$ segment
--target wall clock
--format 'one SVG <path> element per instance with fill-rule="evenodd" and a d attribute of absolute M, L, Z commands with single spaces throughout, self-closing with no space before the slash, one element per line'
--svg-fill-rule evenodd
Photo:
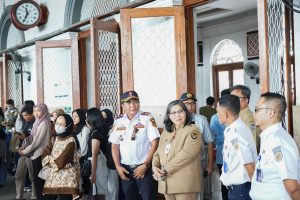
<path fill-rule="evenodd" d="M 44 24 L 47 22 L 48 14 L 47 8 L 43 6 L 41 6 L 34 1 L 32 0 L 22 0 L 15 4 L 14 4 L 11 10 L 11 16 L 12 22 L 15 26 L 17 28 L 24 31 L 36 26 L 39 26 Z"/>

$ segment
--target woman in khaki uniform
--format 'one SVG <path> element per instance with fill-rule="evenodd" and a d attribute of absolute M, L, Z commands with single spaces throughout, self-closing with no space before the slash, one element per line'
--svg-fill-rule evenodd
<path fill-rule="evenodd" d="M 202 143 L 202 136 L 195 124 L 191 124 L 191 116 L 187 109 L 181 100 L 175 100 L 168 105 L 164 121 L 165 129 L 161 136 L 158 148 L 153 157 L 152 165 L 153 169 L 153 178 L 159 182 L 158 192 L 163 193 L 165 196 L 166 200 L 196 200 L 201 187 L 200 176 L 201 169 L 200 164 L 200 151 Z"/>

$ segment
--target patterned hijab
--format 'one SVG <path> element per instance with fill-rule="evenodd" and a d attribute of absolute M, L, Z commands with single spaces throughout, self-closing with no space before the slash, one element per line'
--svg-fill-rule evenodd
<path fill-rule="evenodd" d="M 40 108 L 42 112 L 42 116 L 41 118 L 37 118 L 36 116 L 35 121 L 32 128 L 31 134 L 34 136 L 36 134 L 38 126 L 43 122 L 45 122 L 50 125 L 50 114 L 49 114 L 47 106 L 43 103 L 40 103 L 36 105 L 35 104 L 34 108 L 38 107 Z"/>

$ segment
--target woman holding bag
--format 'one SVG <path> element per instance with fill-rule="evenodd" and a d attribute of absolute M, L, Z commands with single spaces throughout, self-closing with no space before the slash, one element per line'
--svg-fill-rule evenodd
<path fill-rule="evenodd" d="M 75 136 L 73 136 L 73 121 L 71 117 L 67 114 L 61 114 L 56 118 L 55 124 L 56 138 L 55 136 L 53 147 L 48 146 L 44 153 L 45 157 L 42 161 L 43 166 L 48 166 L 49 170 L 49 174 L 44 185 L 43 194 L 44 192 L 46 200 L 56 200 L 58 196 L 60 200 L 72 200 L 72 195 L 79 194 L 79 171 L 77 170 L 79 165 L 77 153 L 77 147 L 79 144 Z"/>
<path fill-rule="evenodd" d="M 27 141 L 25 141 L 29 144 L 23 149 L 19 149 L 19 154 L 22 155 L 28 155 L 32 154 L 31 157 L 33 169 L 33 178 L 35 183 L 34 186 L 35 186 L 37 199 L 40 200 L 44 199 L 42 193 L 43 188 L 44 184 L 44 180 L 38 177 L 38 172 L 42 169 L 41 156 L 45 147 L 46 147 L 50 138 L 50 117 L 47 106 L 45 104 L 41 103 L 34 106 L 34 111 L 35 121 L 34 123 L 31 131 L 31 135 L 27 137 Z"/>
<path fill-rule="evenodd" d="M 100 110 L 97 108 L 92 108 L 87 111 L 86 124 L 91 130 L 90 137 L 88 143 L 88 157 L 91 161 L 91 170 L 90 181 L 93 187 L 92 191 L 92 195 L 98 197 L 98 199 L 103 198 L 104 194 L 107 198 L 108 190 L 108 168 L 106 164 L 106 160 L 105 155 L 106 151 L 106 147 L 108 139 L 108 132 L 105 128 L 104 120 Z"/>

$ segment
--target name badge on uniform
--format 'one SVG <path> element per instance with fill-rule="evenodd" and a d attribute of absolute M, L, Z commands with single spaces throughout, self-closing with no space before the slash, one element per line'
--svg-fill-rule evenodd
<path fill-rule="evenodd" d="M 168 154 L 170 152 L 171 144 L 172 143 L 168 143 L 165 148 L 165 153 Z"/>
<path fill-rule="evenodd" d="M 256 172 L 256 181 L 258 182 L 262 182 L 263 177 L 261 169 L 257 169 Z"/>
<path fill-rule="evenodd" d="M 120 127 L 117 127 L 117 131 L 122 131 L 126 130 L 126 127 L 124 126 Z"/>

